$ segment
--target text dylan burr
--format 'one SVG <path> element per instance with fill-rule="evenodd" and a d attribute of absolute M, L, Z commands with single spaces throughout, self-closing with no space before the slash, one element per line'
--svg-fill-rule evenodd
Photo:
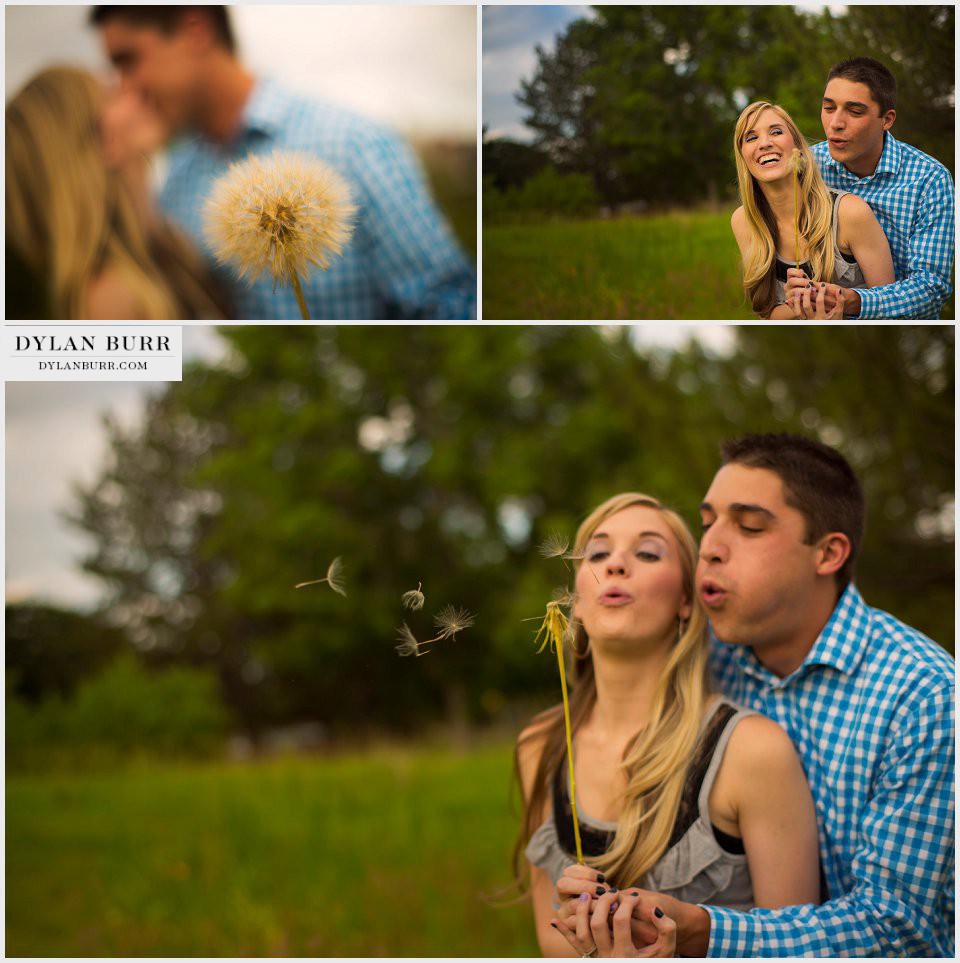
<path fill-rule="evenodd" d="M 37 336 L 16 335 L 15 351 L 62 352 L 73 352 L 78 353 L 99 351 L 114 352 L 162 352 L 171 350 L 170 337 L 166 335 L 90 335 L 59 337 L 51 335 Z"/>

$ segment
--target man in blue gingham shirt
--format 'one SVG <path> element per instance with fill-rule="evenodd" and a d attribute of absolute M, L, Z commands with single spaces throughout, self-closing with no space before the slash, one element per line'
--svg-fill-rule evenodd
<path fill-rule="evenodd" d="M 709 956 L 732 957 L 773 956 L 954 956 L 954 722 L 953 709 L 954 663 L 940 646 L 886 613 L 867 606 L 854 586 L 848 585 L 830 619 L 799 668 L 783 679 L 766 669 L 750 647 L 716 643 L 712 665 L 721 689 L 736 701 L 774 719 L 788 732 L 799 752 L 816 802 L 826 903 L 744 913 L 705 906 L 710 916 Z"/>
<path fill-rule="evenodd" d="M 685 955 L 718 957 L 869 956 L 954 957 L 954 661 L 939 645 L 887 614 L 866 605 L 851 580 L 864 528 L 863 493 L 851 467 L 838 453 L 819 442 L 793 435 L 758 435 L 724 443 L 724 461 L 701 505 L 703 529 L 696 583 L 717 638 L 712 649 L 712 670 L 724 694 L 774 719 L 790 735 L 810 783 L 818 821 L 821 867 L 821 903 L 742 912 L 708 905 L 694 906 L 666 895 L 641 891 L 633 917 L 646 922 L 659 906 L 676 924 L 677 950 Z M 596 883 L 564 875 L 561 892 L 576 897 Z"/>
<path fill-rule="evenodd" d="M 709 956 L 954 956 L 954 662 L 939 645 L 885 613 L 867 606 L 850 580 L 864 527 L 863 492 L 851 468 L 840 454 L 817 442 L 791 435 L 766 435 L 724 443 L 724 462 L 701 506 L 704 529 L 697 583 L 717 636 L 711 665 L 723 693 L 777 721 L 792 738 L 810 783 L 818 819 L 824 903 L 745 913 L 709 906 Z"/>
<path fill-rule="evenodd" d="M 94 7 L 93 22 L 102 29 L 105 46 L 123 81 L 149 100 L 182 137 L 170 151 L 168 174 L 160 196 L 161 205 L 213 260 L 203 232 L 203 207 L 216 179 L 249 154 L 268 155 L 276 150 L 304 152 L 329 164 L 349 182 L 357 209 L 355 236 L 326 271 L 314 270 L 302 285 L 312 320 L 429 319 L 470 320 L 476 315 L 476 278 L 431 199 L 415 158 L 401 139 L 374 122 L 287 91 L 273 80 L 251 76 L 237 59 L 229 19 L 224 7 Z M 237 320 L 301 319 L 295 291 L 265 276 L 251 286 L 237 280 L 232 270 L 217 270 L 231 294 Z"/>
<path fill-rule="evenodd" d="M 859 319 L 938 319 L 943 304 L 950 295 L 954 248 L 955 189 L 949 171 L 935 159 L 894 137 L 890 129 L 896 117 L 896 82 L 889 70 L 873 58 L 857 57 L 831 67 L 823 99 L 821 117 L 827 140 L 811 147 L 828 188 L 852 192 L 868 202 L 890 242 L 896 282 L 878 287 L 854 289 L 853 296 L 859 299 Z M 857 314 L 855 310 L 844 309 L 846 315 Z"/>

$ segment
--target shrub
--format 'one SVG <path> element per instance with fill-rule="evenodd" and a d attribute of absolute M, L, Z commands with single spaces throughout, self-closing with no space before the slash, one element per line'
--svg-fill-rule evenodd
<path fill-rule="evenodd" d="M 13 696 L 8 682 L 6 723 L 8 762 L 15 767 L 26 767 L 53 759 L 63 762 L 131 756 L 136 753 L 167 756 L 206 756 L 219 749 L 231 721 L 219 697 L 217 680 L 211 672 L 181 666 L 152 672 L 142 667 L 131 654 L 122 656 L 97 675 L 82 683 L 70 701 L 50 697 L 35 707 Z"/>
<path fill-rule="evenodd" d="M 575 218 L 595 215 L 601 201 L 591 177 L 585 174 L 561 173 L 552 167 L 547 167 L 534 175 L 521 186 L 500 191 L 495 188 L 491 177 L 485 177 L 483 191 L 484 219 L 491 222 L 551 217 Z"/>

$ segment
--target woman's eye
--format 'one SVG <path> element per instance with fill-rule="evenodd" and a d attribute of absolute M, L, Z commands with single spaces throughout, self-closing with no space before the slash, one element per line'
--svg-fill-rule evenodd
<path fill-rule="evenodd" d="M 741 524 L 741 530 L 748 533 L 753 534 L 762 532 L 764 530 L 761 528 L 756 528 Z"/>
<path fill-rule="evenodd" d="M 641 550 L 637 552 L 637 557 L 645 561 L 650 562 L 659 561 L 661 557 L 658 553 Z"/>
<path fill-rule="evenodd" d="M 601 560 L 606 557 L 608 553 L 604 551 L 596 551 L 588 554 L 587 558 L 589 562 L 596 562 Z"/>

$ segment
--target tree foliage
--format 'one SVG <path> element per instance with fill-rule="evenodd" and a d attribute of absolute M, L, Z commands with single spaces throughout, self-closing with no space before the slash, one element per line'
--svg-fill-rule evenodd
<path fill-rule="evenodd" d="M 431 719 L 490 718 L 515 700 L 550 699 L 557 684 L 549 664 L 532 652 L 533 632 L 554 589 L 569 580 L 562 562 L 540 559 L 535 546 L 553 530 L 571 535 L 590 507 L 619 490 L 644 490 L 664 498 L 694 524 L 697 506 L 717 466 L 717 444 L 726 435 L 765 430 L 804 430 L 839 446 L 865 478 L 871 516 L 859 579 L 868 597 L 952 645 L 952 572 L 953 330 L 948 327 L 752 327 L 739 329 L 735 352 L 718 356 L 695 342 L 682 351 L 637 350 L 627 329 L 532 327 L 238 327 L 221 329 L 231 354 L 221 367 L 195 366 L 150 405 L 140 428 L 126 434 L 113 427 L 111 456 L 98 481 L 78 492 L 77 521 L 98 544 L 85 565 L 113 589 L 104 614 L 123 625 L 147 661 L 215 667 L 228 700 L 248 726 L 311 718 L 341 730 L 373 723 L 404 729 Z M 402 619 L 423 639 L 436 612 L 447 603 L 476 613 L 476 625 L 421 658 L 400 659 L 392 647 Z M 296 591 L 295 583 L 321 578 L 335 555 L 344 559 L 346 599 L 320 584 Z M 421 584 L 427 602 L 420 613 L 403 610 L 400 596 Z"/>
<path fill-rule="evenodd" d="M 829 66 L 852 55 L 869 55 L 889 64 L 900 84 L 896 134 L 954 168 L 953 88 L 954 12 L 952 7 L 849 7 L 845 15 L 835 17 L 826 9 L 817 15 L 787 6 L 596 6 L 596 18 L 575 20 L 558 38 L 554 50 L 536 47 L 537 67 L 531 79 L 523 81 L 516 99 L 528 109 L 524 121 L 534 133 L 536 142 L 560 169 L 590 174 L 607 201 L 688 202 L 734 194 L 736 180 L 731 157 L 733 127 L 742 107 L 756 99 L 783 104 L 811 142 L 823 139 L 819 106 Z"/>

